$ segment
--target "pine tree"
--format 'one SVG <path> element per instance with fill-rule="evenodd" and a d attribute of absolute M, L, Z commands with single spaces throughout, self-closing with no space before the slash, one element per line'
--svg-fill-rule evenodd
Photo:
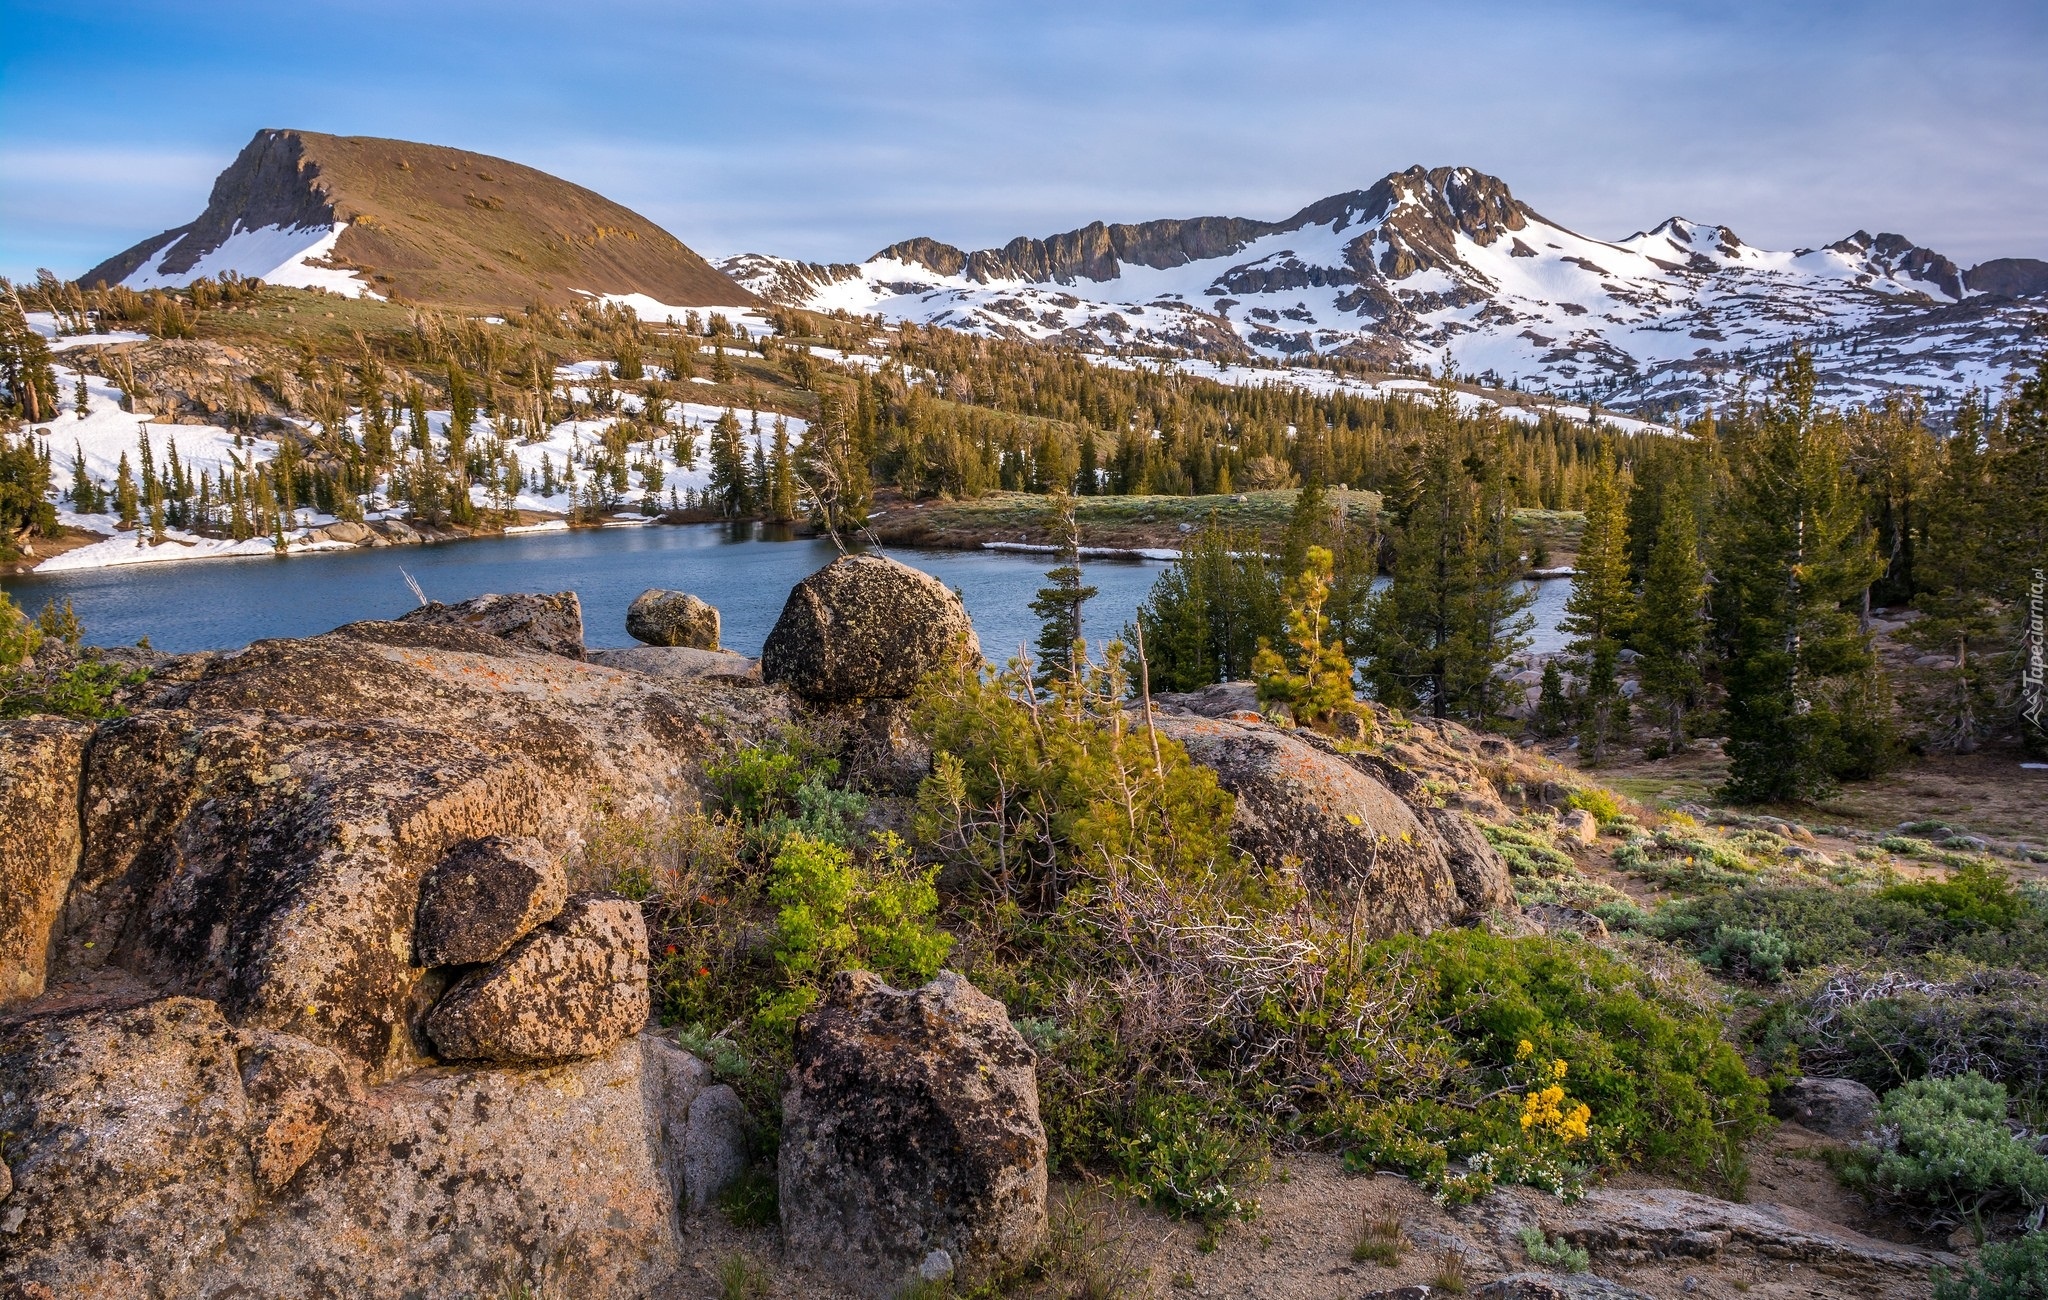
<path fill-rule="evenodd" d="M 2003 659 L 2000 696 L 2009 702 L 2025 748 L 2035 755 L 2048 754 L 2048 634 L 2048 355 L 2043 355 L 2034 373 L 2020 384 L 2006 404 L 1991 447 L 1988 468 L 1989 516 L 2001 562 L 1986 583 L 2007 610 L 2009 652 Z"/>
<path fill-rule="evenodd" d="M 1446 378 L 1423 421 L 1421 446 L 1413 449 L 1410 476 L 1387 498 L 1393 520 L 1394 561 L 1389 584 L 1370 600 L 1367 677 L 1379 701 L 1404 707 L 1420 705 L 1434 716 L 1488 720 L 1504 700 L 1500 677 L 1507 662 L 1525 646 L 1533 594 L 1522 590 L 1510 486 L 1497 462 L 1475 443 L 1458 417 L 1454 393 Z"/>
<path fill-rule="evenodd" d="M 1261 703 L 1284 703 L 1294 723 L 1356 739 L 1366 739 L 1374 730 L 1371 714 L 1358 703 L 1353 686 L 1354 669 L 1341 640 L 1334 637 L 1324 610 L 1331 594 L 1335 558 L 1326 547 L 1308 546 L 1303 570 L 1287 584 L 1284 619 L 1292 656 L 1284 656 L 1262 638 L 1253 662 L 1253 675 Z"/>
<path fill-rule="evenodd" d="M 138 526 L 138 494 L 128 458 L 124 450 L 118 462 L 115 491 L 115 503 L 118 525 L 122 530 L 132 530 Z"/>
<path fill-rule="evenodd" d="M 1645 695 L 1661 707 L 1667 732 L 1667 752 L 1678 752 L 1684 748 L 1684 721 L 1688 711 L 1697 705 L 1703 681 L 1703 654 L 1706 636 L 1705 611 L 1707 572 L 1701 553 L 1697 522 L 1684 484 L 1675 482 L 1668 486 L 1645 576 L 1634 641 L 1641 655 L 1640 676 Z"/>
<path fill-rule="evenodd" d="M 750 507 L 747 462 L 740 424 L 733 410 L 728 407 L 719 417 L 712 431 L 710 443 L 710 490 L 725 517 L 736 518 L 749 513 Z"/>
<path fill-rule="evenodd" d="M 1842 419 L 1817 405 L 1811 355 L 1796 347 L 1760 412 L 1724 425 L 1731 482 L 1718 529 L 1712 609 L 1716 639 L 1724 649 L 1730 771 L 1724 794 L 1733 802 L 1808 800 L 1826 795 L 1851 770 L 1871 767 L 1862 759 L 1887 748 L 1878 720 L 1860 707 L 1878 670 L 1869 642 L 1845 607 L 1883 570 L 1862 520 L 1862 504 L 1848 470 L 1848 443 Z"/>
<path fill-rule="evenodd" d="M 77 372 L 74 394 L 74 407 L 76 418 L 83 420 L 89 416 L 90 396 L 85 370 L 81 369 Z"/>
<path fill-rule="evenodd" d="M 1580 755 L 1589 765 L 1604 758 L 1607 745 L 1623 727 L 1627 707 L 1617 680 L 1619 653 L 1633 617 L 1633 596 L 1628 579 L 1627 534 L 1628 488 L 1615 466 L 1609 447 L 1600 448 L 1588 490 L 1586 520 L 1561 630 L 1570 636 L 1566 651 L 1576 658 L 1581 682 Z"/>
<path fill-rule="evenodd" d="M 1100 592 L 1098 588 L 1083 584 L 1074 498 L 1064 489 L 1048 496 L 1057 564 L 1046 572 L 1047 585 L 1039 589 L 1029 608 L 1042 622 L 1036 645 L 1039 683 L 1046 686 L 1058 676 L 1075 672 L 1079 665 L 1075 655 L 1083 640 L 1082 606 Z"/>
<path fill-rule="evenodd" d="M 768 505 L 770 518 L 779 523 L 791 523 L 796 517 L 798 501 L 787 420 L 778 415 L 773 430 L 773 450 L 770 469 L 770 488 Z"/>
<path fill-rule="evenodd" d="M 1158 578 L 1137 612 L 1151 684 L 1159 690 L 1190 691 L 1220 681 L 1249 679 L 1259 642 L 1280 636 L 1285 628 L 1281 586 L 1268 565 L 1259 537 L 1211 522 L 1185 544 L 1179 559 Z"/>
<path fill-rule="evenodd" d="M 80 442 L 74 441 L 74 462 L 71 488 L 69 493 L 75 510 L 85 514 L 97 514 L 103 509 L 101 495 L 87 469 Z"/>

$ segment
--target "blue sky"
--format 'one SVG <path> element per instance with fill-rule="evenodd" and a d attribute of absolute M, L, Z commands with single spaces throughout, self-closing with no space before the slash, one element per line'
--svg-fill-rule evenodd
<path fill-rule="evenodd" d="M 2048 3 L 2043 0 L 1952 0 L 1939 4 L 1724 0 L 1683 3 L 1059 3 L 533 3 L 325 2 L 0 0 L 0 274 L 19 276 L 42 264 L 72 275 L 137 239 L 196 216 L 213 177 L 258 128 L 282 126 L 417 139 L 507 156 L 590 186 L 650 216 L 708 255 L 757 250 L 848 261 L 917 233 L 972 247 L 1106 221 L 1215 213 L 1273 218 L 1410 164 L 1466 163 L 1497 174 L 1546 216 L 1597 237 L 1619 238 L 1674 214 L 1727 223 L 1754 245 L 1824 244 L 1857 228 L 1898 231 L 1969 264 L 1995 256 L 2048 257 Z"/>

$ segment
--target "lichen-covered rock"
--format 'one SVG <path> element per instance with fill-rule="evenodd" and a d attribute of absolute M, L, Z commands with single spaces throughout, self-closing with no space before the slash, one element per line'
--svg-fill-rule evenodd
<path fill-rule="evenodd" d="M 281 1191 L 316 1152 L 328 1129 L 361 1094 L 349 1062 L 331 1050 L 287 1034 L 256 1030 L 239 1032 L 237 1040 L 241 1082 L 249 1113 L 247 1137 L 252 1164 L 260 1188 L 271 1195 Z"/>
<path fill-rule="evenodd" d="M 689 647 L 636 646 L 632 647 L 592 651 L 587 661 L 602 667 L 639 674 L 670 682 L 688 682 L 705 679 L 760 683 L 761 673 L 759 661 L 730 651 L 697 649 Z"/>
<path fill-rule="evenodd" d="M 1406 932 L 1426 932 L 1460 920 L 1467 912 L 1437 832 L 1420 821 L 1406 802 L 1358 767 L 1294 734 L 1268 725 L 1176 714 L 1157 714 L 1154 723 L 1161 735 L 1181 743 L 1194 761 L 1211 768 L 1236 801 L 1231 830 L 1233 844 L 1275 869 L 1292 860 L 1307 885 L 1322 890 L 1355 892 L 1361 901 L 1364 927 L 1375 936 Z"/>
<path fill-rule="evenodd" d="M 650 588 L 639 595 L 632 603 L 626 615 L 626 631 L 636 640 L 654 647 L 684 647 L 712 651 L 719 650 L 720 614 L 715 607 L 695 596 L 684 592 Z"/>
<path fill-rule="evenodd" d="M 503 957 L 464 977 L 442 997 L 426 1019 L 426 1032 L 441 1057 L 448 1060 L 523 1061 L 552 1060 L 595 1055 L 639 1031 L 648 1018 L 648 942 L 638 904 L 595 894 L 571 897 L 557 918 L 518 941 Z"/>
<path fill-rule="evenodd" d="M 1615 1263 L 1632 1264 L 1667 1258 L 1711 1259 L 1727 1254 L 1751 1255 L 1806 1265 L 1836 1279 L 1895 1279 L 1902 1274 L 1923 1281 L 1936 1265 L 1954 1266 L 1954 1256 L 1873 1239 L 1792 1207 L 1766 1203 L 1736 1204 L 1693 1192 L 1666 1188 L 1625 1190 L 1601 1188 L 1564 1207 L 1545 1206 L 1540 1227 Z"/>
<path fill-rule="evenodd" d="M 559 913 L 567 897 L 566 875 L 558 859 L 532 837 L 490 836 L 462 844 L 427 873 L 421 884 L 414 934 L 414 965 L 428 967 L 489 962 L 503 955 L 518 939 Z"/>
<path fill-rule="evenodd" d="M 659 1109 L 650 1104 L 647 1044 L 636 1037 L 593 1059 L 544 1069 L 423 1071 L 358 1094 L 333 1075 L 340 1058 L 283 1037 L 239 1034 L 206 1002 L 178 997 L 126 1009 L 47 1016 L 0 1028 L 0 1121 L 16 1185 L 0 1206 L 0 1294 L 108 1300 L 169 1300 L 226 1296 L 497 1295 L 519 1286 L 600 1300 L 643 1297 L 677 1265 L 676 1192 L 664 1178 Z"/>
<path fill-rule="evenodd" d="M 106 967 L 140 976 L 162 991 L 211 998 L 237 1026 L 286 1031 L 360 1061 L 374 1079 L 431 1059 L 417 1022 L 440 989 L 411 959 L 421 878 L 462 843 L 490 836 L 533 836 L 559 848 L 579 831 L 599 790 L 622 813 L 694 807 L 703 795 L 702 758 L 780 727 L 790 714 L 784 693 L 726 682 L 662 683 L 524 649 L 466 628 L 375 622 L 304 640 L 260 642 L 241 652 L 193 663 L 134 716 L 101 726 L 88 753 L 85 796 L 86 848 L 64 912 L 55 975 L 79 978 Z"/>
<path fill-rule="evenodd" d="M 232 1029 L 211 1002 L 173 997 L 126 1009 L 27 1020 L 0 1028 L 0 1124 L 15 1185 L 0 1210 L 0 1283 L 40 1282 L 53 1295 L 99 1300 L 197 1293 L 196 1274 L 221 1250 L 233 1226 L 255 1209 L 259 1193 L 244 1142 L 249 1120 Z"/>
<path fill-rule="evenodd" d="M 868 971 L 837 975 L 818 1007 L 799 1022 L 780 1147 L 780 1203 L 785 1253 L 862 1294 L 894 1295 L 934 1259 L 969 1279 L 1029 1259 L 1046 1228 L 1046 1142 L 1038 1111 L 1034 1056 L 999 1004 L 950 971 L 919 990 L 896 991 Z"/>
<path fill-rule="evenodd" d="M 961 600 L 937 579 L 879 555 L 845 556 L 796 584 L 767 640 L 762 657 L 764 679 L 785 684 L 808 700 L 829 703 L 909 696 L 923 676 L 961 652 L 978 655 L 980 648 Z"/>
<path fill-rule="evenodd" d="M 1872 1089 L 1854 1080 L 1801 1077 L 1792 1081 L 1776 1092 L 1772 1099 L 1772 1110 L 1775 1115 L 1820 1134 L 1850 1140 L 1861 1138 L 1878 1126 L 1880 1101 Z"/>
<path fill-rule="evenodd" d="M 1432 808 L 1425 814 L 1442 843 L 1458 895 L 1473 916 L 1478 917 L 1513 909 L 1517 903 L 1508 866 L 1498 851 L 1471 818 L 1452 808 Z"/>
<path fill-rule="evenodd" d="M 81 845 L 79 795 L 90 725 L 53 719 L 0 720 L 0 860 L 0 1004 L 36 997 L 45 986 L 53 929 L 76 868 Z"/>
<path fill-rule="evenodd" d="M 584 631 L 579 599 L 574 591 L 554 593 L 488 594 L 452 604 L 431 603 L 402 615 L 401 622 L 464 627 L 493 636 L 528 649 L 578 659 L 585 658 Z"/>
<path fill-rule="evenodd" d="M 1598 822 L 1592 814 L 1583 809 L 1565 810 L 1558 819 L 1558 826 L 1561 833 L 1581 845 L 1591 845 L 1597 841 L 1599 834 Z"/>
<path fill-rule="evenodd" d="M 684 1126 L 681 1156 L 682 1184 L 682 1203 L 691 1213 L 702 1213 L 746 1171 L 746 1119 L 744 1106 L 735 1090 L 724 1084 L 714 1084 L 701 1091 L 691 1103 Z"/>

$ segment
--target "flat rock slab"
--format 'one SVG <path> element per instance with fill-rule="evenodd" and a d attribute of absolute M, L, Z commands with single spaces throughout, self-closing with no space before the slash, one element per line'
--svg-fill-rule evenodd
<path fill-rule="evenodd" d="M 1626 1263 L 1676 1257 L 1713 1258 L 1726 1251 L 1739 1251 L 1805 1264 L 1840 1278 L 1875 1272 L 1925 1274 L 1937 1264 L 1955 1265 L 1955 1256 L 1873 1239 L 1794 1208 L 1772 1204 L 1739 1204 L 1676 1189 L 1627 1190 L 1597 1189 L 1568 1207 L 1541 1210 L 1544 1229 L 1596 1253 Z"/>
<path fill-rule="evenodd" d="M 638 904 L 593 894 L 571 897 L 557 918 L 520 940 L 503 957 L 461 979 L 428 1014 L 426 1032 L 442 1059 L 505 1062 L 556 1060 L 597 1055 L 640 1030 L 648 1018 L 648 940 Z"/>
<path fill-rule="evenodd" d="M 664 681 L 687 682 L 705 679 L 758 683 L 761 679 L 760 661 L 730 651 L 679 646 L 643 646 L 590 651 L 589 662 L 602 667 L 639 674 Z"/>

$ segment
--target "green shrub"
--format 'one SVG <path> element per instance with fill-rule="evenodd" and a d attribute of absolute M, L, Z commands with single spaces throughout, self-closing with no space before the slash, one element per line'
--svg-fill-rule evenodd
<path fill-rule="evenodd" d="M 2012 1241 L 1987 1244 L 1977 1258 L 1956 1275 L 1937 1268 L 1933 1282 L 1933 1300 L 2048 1300 L 2048 1232 L 2033 1230 Z"/>
<path fill-rule="evenodd" d="M 854 843 L 869 803 L 860 793 L 835 786 L 840 765 L 792 728 L 772 742 L 740 748 L 727 757 L 706 764 L 706 776 L 730 812 L 746 826 L 748 847 L 758 856 L 771 857 L 785 837 L 793 834 L 846 847 Z"/>
<path fill-rule="evenodd" d="M 67 599 L 61 607 L 51 601 L 34 621 L 18 610 L 4 592 L 0 592 L 0 719 L 50 713 L 89 721 L 124 716 L 125 710 L 116 702 L 120 690 L 146 680 L 146 672 L 127 670 L 94 657 L 97 651 L 81 651 L 82 629 Z M 45 647 L 63 647 L 53 656 L 43 654 Z M 38 662 L 44 658 L 56 658 L 53 666 Z"/>
<path fill-rule="evenodd" d="M 1565 797 L 1564 806 L 1569 809 L 1579 809 L 1589 813 L 1604 827 L 1624 816 L 1621 807 L 1613 793 L 1604 788 L 1596 786 L 1576 787 Z"/>
<path fill-rule="evenodd" d="M 1568 1273 L 1581 1273 L 1590 1269 L 1590 1253 L 1583 1247 L 1574 1245 L 1562 1237 L 1552 1240 L 1546 1237 L 1541 1228 L 1532 1225 L 1524 1228 L 1518 1233 L 1518 1239 L 1529 1259 L 1541 1267 Z"/>
<path fill-rule="evenodd" d="M 1217 1122 L 1216 1116 L 1188 1098 L 1148 1096 L 1135 1109 L 1132 1135 L 1122 1141 L 1115 1157 L 1132 1191 L 1170 1214 L 1209 1224 L 1254 1217 L 1259 1206 L 1243 1189 L 1264 1175 L 1265 1164 L 1256 1144 L 1247 1142 Z"/>
<path fill-rule="evenodd" d="M 1392 1168 L 1419 1178 L 1447 1201 L 1482 1194 L 1492 1182 L 1523 1182 L 1567 1196 L 1593 1171 L 1641 1163 L 1731 1185 L 1742 1181 L 1741 1143 L 1764 1126 L 1763 1088 L 1721 1036 L 1721 1018 L 1714 1006 L 1687 1002 L 1623 959 L 1590 944 L 1566 938 L 1503 938 L 1471 930 L 1374 944 L 1368 960 L 1397 963 L 1412 1002 L 1399 1034 L 1388 1047 L 1415 1069 L 1425 1061 L 1453 1062 L 1427 1096 L 1389 1097 L 1378 1105 L 1341 1101 L 1328 1123 L 1354 1163 Z M 1542 1115 L 1568 1116 L 1574 1104 L 1587 1107 L 1581 1133 Z M 1541 1108 L 1531 1124 L 1532 1100 L 1561 1088 L 1555 1107 Z M 1469 1173 L 1450 1170 L 1461 1159 Z"/>
<path fill-rule="evenodd" d="M 859 863 L 850 849 L 794 832 L 785 837 L 771 865 L 767 896 L 777 913 L 771 954 L 778 971 L 780 988 L 766 993 L 760 1015 L 764 1026 L 793 1028 L 796 1017 L 814 1004 L 824 980 L 839 969 L 869 968 L 895 984 L 922 985 L 937 973 L 954 942 L 933 923 L 937 906 L 936 867 L 920 870 L 911 867 L 907 850 L 893 834 L 876 835 L 868 866 Z"/>
<path fill-rule="evenodd" d="M 1748 975 L 1760 980 L 1774 983 L 1781 979 L 1791 954 L 1791 945 L 1783 935 L 1772 929 L 1722 925 L 1716 930 L 1713 942 L 1699 955 L 1702 963 L 1735 975 Z"/>
<path fill-rule="evenodd" d="M 1855 1173 L 1857 1180 L 1899 1199 L 1942 1214 L 1958 1214 L 1977 1222 L 1986 1210 L 2048 1205 L 2048 1160 L 2013 1133 L 2007 1122 L 2008 1102 L 2006 1088 L 1972 1072 L 1955 1078 L 1915 1080 L 1885 1095 L 1880 1114 L 1887 1129 L 1887 1139 Z"/>
<path fill-rule="evenodd" d="M 1763 1020 L 1757 1039 L 1765 1059 L 1786 1060 L 1795 1052 L 1803 1070 L 1855 1079 L 1881 1093 L 1918 1078 L 1975 1072 L 1997 1081 L 2017 1095 L 2036 1101 L 2048 1099 L 2048 977 L 2020 970 L 1976 970 L 1946 979 L 1930 979 L 1883 968 L 1867 971 L 1839 968 Z"/>
<path fill-rule="evenodd" d="M 1498 825 L 1486 822 L 1479 822 L 1482 832 L 1506 862 L 1513 876 L 1528 878 L 1549 878 L 1577 873 L 1576 864 L 1569 854 L 1559 850 L 1546 838 L 1528 827 L 1520 825 Z"/>
<path fill-rule="evenodd" d="M 1859 958 L 1898 963 L 1937 953 L 1993 966 L 2048 970 L 2048 912 L 2029 891 L 2015 889 L 1994 873 L 1961 869 L 1945 881 L 1892 886 L 1879 890 L 1750 882 L 1742 887 L 1676 901 L 1657 910 L 1651 931 L 1685 946 L 1706 961 L 1726 930 L 1768 931 L 1785 941 L 1783 972 L 1791 973 Z"/>

